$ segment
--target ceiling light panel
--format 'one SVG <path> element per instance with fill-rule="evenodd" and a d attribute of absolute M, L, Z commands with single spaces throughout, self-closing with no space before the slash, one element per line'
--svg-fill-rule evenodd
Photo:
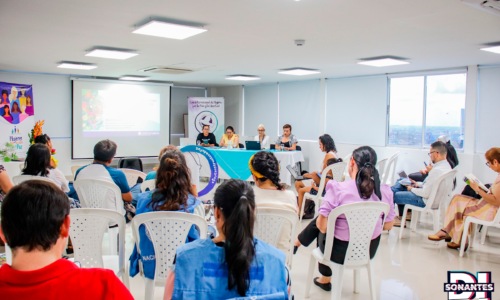
<path fill-rule="evenodd" d="M 187 38 L 207 31 L 208 30 L 200 27 L 195 27 L 175 24 L 163 22 L 156 21 L 152 21 L 135 30 L 131 33 L 141 34 L 160 37 L 166 38 L 177 39 L 182 40 Z"/>
<path fill-rule="evenodd" d="M 489 47 L 481 48 L 480 50 L 486 51 L 494 53 L 500 54 L 500 46 L 491 46 L 493 47 Z"/>
<path fill-rule="evenodd" d="M 229 80 L 233 80 L 246 81 L 259 80 L 260 78 L 256 76 L 244 75 L 232 75 L 225 78 L 225 79 Z"/>
<path fill-rule="evenodd" d="M 138 55 L 138 53 L 129 51 L 112 50 L 104 49 L 95 49 L 90 51 L 84 56 L 98 57 L 102 58 L 117 59 L 122 60 L 130 58 Z"/>
<path fill-rule="evenodd" d="M 128 76 L 123 76 L 118 79 L 120 80 L 137 81 L 145 81 L 150 79 L 150 77 L 144 76 L 138 76 L 126 75 Z"/>
<path fill-rule="evenodd" d="M 364 60 L 357 63 L 359 64 L 377 67 L 382 67 L 400 65 L 409 64 L 409 62 L 402 60 L 391 58 L 380 58 L 382 59 Z"/>
<path fill-rule="evenodd" d="M 58 68 L 75 69 L 85 70 L 89 70 L 97 68 L 97 65 L 94 64 L 78 63 L 62 62 L 57 65 Z"/>
<path fill-rule="evenodd" d="M 300 68 L 295 68 L 291 69 L 287 69 L 281 70 L 277 73 L 282 74 L 291 75 L 300 76 L 316 74 L 321 73 L 319 70 L 310 69 Z"/>

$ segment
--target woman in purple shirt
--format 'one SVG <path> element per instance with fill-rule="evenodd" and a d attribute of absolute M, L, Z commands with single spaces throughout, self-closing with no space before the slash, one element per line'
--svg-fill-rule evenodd
<path fill-rule="evenodd" d="M 380 237 L 382 230 L 389 230 L 393 227 L 395 215 L 392 189 L 387 185 L 381 185 L 378 171 L 374 168 L 377 162 L 377 157 L 375 152 L 370 146 L 364 146 L 354 150 L 349 165 L 348 169 L 350 177 L 355 179 L 343 182 L 338 182 L 330 180 L 326 188 L 326 194 L 323 202 L 319 210 L 319 216 L 308 225 L 299 235 L 295 245 L 297 247 L 301 245 L 308 246 L 316 239 L 318 247 L 324 252 L 326 232 L 327 229 L 328 217 L 331 211 L 342 205 L 365 201 L 381 201 L 390 205 L 390 211 L 384 223 L 382 214 L 373 235 L 370 247 L 370 258 L 374 257 L 380 242 Z M 349 230 L 348 223 L 343 214 L 337 218 L 335 227 L 334 240 L 331 256 L 331 261 L 340 264 L 344 263 L 349 241 Z M 327 291 L 331 290 L 331 282 L 332 271 L 328 266 L 319 264 L 319 271 L 322 276 L 314 279 L 314 283 L 321 288 Z"/>

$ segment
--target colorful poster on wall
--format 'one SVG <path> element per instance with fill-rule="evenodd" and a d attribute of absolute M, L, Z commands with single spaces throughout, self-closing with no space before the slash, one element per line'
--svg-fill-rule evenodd
<path fill-rule="evenodd" d="M 1 93 L 0 104 L 0 149 L 4 149 L 7 143 L 12 144 L 16 151 L 17 156 L 24 157 L 29 145 L 29 139 L 28 134 L 34 126 L 34 101 L 32 85 L 11 83 L 0 82 L 0 89 Z"/>
<path fill-rule="evenodd" d="M 224 97 L 189 97 L 188 100 L 189 138 L 196 138 L 202 131 L 204 125 L 210 125 L 210 132 L 214 134 L 217 142 L 221 139 L 225 129 L 224 120 Z"/>

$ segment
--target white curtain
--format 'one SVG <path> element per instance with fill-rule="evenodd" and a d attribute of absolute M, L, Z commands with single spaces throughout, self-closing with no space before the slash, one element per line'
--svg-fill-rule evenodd
<path fill-rule="evenodd" d="M 331 79 L 327 80 L 326 85 L 327 89 L 326 116 L 326 133 L 330 134 L 336 143 L 341 143 L 378 146 L 385 146 L 387 130 L 387 76 L 374 76 L 372 77 L 366 77 Z"/>
<path fill-rule="evenodd" d="M 271 83 L 273 84 L 268 84 L 248 86 L 244 86 L 244 136 L 254 136 L 258 134 L 257 128 L 262 123 L 266 129 L 266 135 L 272 136 L 276 136 L 278 125 L 278 83 Z"/>
<path fill-rule="evenodd" d="M 279 85 L 279 134 L 282 135 L 282 126 L 289 123 L 292 127 L 292 132 L 298 139 L 309 140 L 318 140 L 319 134 L 319 118 L 318 118 L 320 107 L 320 80 L 281 83 Z"/>
<path fill-rule="evenodd" d="M 479 71 L 478 98 L 478 106 L 476 136 L 476 152 L 480 152 L 483 153 L 492 147 L 500 147 L 500 135 L 495 132 L 500 126 L 500 119 L 497 114 L 500 110 L 500 67 L 496 67 L 480 67 Z"/>

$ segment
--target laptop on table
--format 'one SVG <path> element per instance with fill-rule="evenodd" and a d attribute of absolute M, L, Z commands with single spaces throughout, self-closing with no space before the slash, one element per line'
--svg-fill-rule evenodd
<path fill-rule="evenodd" d="M 260 142 L 256 141 L 246 141 L 245 144 L 247 150 L 261 150 L 261 146 Z"/>

